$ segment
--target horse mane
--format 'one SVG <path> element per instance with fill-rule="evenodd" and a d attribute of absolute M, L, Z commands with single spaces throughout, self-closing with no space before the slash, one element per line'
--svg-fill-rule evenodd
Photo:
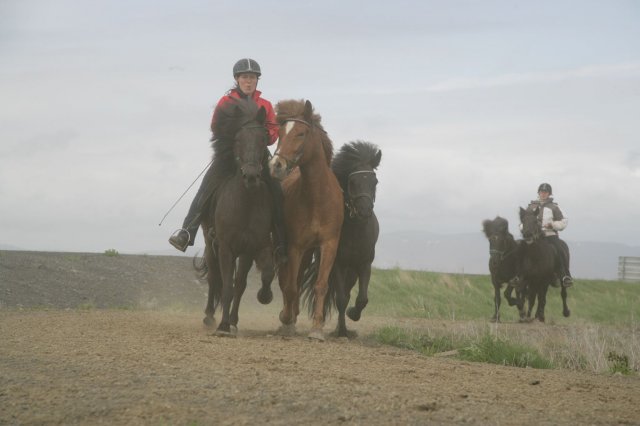
<path fill-rule="evenodd" d="M 213 127 L 214 140 L 212 144 L 213 152 L 213 164 L 212 162 L 213 173 L 218 177 L 225 177 L 232 176 L 236 171 L 236 163 L 234 159 L 234 153 L 235 135 L 243 125 L 255 119 L 259 108 L 257 104 L 251 98 L 243 99 L 232 98 L 218 107 L 217 107 L 214 114 Z"/>
<path fill-rule="evenodd" d="M 509 234 L 508 227 L 508 221 L 500 216 L 496 216 L 496 217 L 493 221 L 489 220 L 483 221 L 483 230 L 487 238 L 496 233 L 503 234 Z"/>
<path fill-rule="evenodd" d="M 281 127 L 287 121 L 293 119 L 304 119 L 305 100 L 284 100 L 278 102 L 275 107 L 276 113 L 276 120 Z M 314 111 L 311 116 L 310 125 L 321 130 L 320 137 L 322 145 L 328 165 L 330 166 L 333 158 L 333 144 L 323 127 L 321 123 L 321 116 Z"/>
<path fill-rule="evenodd" d="M 356 140 L 348 143 L 342 146 L 331 163 L 331 167 L 344 191 L 347 187 L 349 174 L 355 170 L 369 167 L 374 170 L 379 166 L 380 158 L 378 157 L 379 149 L 375 144 L 360 140 Z"/>

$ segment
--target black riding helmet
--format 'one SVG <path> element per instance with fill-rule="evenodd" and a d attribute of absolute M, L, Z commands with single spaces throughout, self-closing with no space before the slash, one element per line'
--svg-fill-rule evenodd
<path fill-rule="evenodd" d="M 253 73 L 260 77 L 261 75 L 261 70 L 259 64 L 255 60 L 248 58 L 244 58 L 237 61 L 233 68 L 233 74 L 235 79 L 239 74 L 246 73 Z"/>
<path fill-rule="evenodd" d="M 545 191 L 543 192 L 548 192 L 551 196 L 552 194 L 552 188 L 550 184 L 546 183 L 541 183 L 538 188 L 538 192 Z"/>

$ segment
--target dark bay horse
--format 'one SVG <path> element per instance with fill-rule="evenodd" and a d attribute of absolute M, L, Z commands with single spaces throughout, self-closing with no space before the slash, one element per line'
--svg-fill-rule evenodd
<path fill-rule="evenodd" d="M 278 269 L 279 281 L 283 296 L 283 307 L 279 317 L 285 332 L 293 332 L 299 311 L 300 293 L 299 285 L 302 280 L 302 274 L 310 262 L 314 249 L 320 248 L 320 261 L 317 280 L 314 285 L 316 300 L 310 338 L 324 340 L 323 330 L 324 318 L 323 306 L 328 287 L 328 278 L 336 255 L 343 218 L 343 195 L 339 184 L 330 166 L 333 154 L 333 144 L 322 127 L 320 115 L 315 114 L 309 101 L 288 100 L 279 102 L 276 106 L 277 118 L 280 128 L 278 147 L 270 163 L 271 176 L 282 180 L 284 199 L 284 215 L 288 244 L 288 262 Z"/>
<path fill-rule="evenodd" d="M 338 337 L 355 337 L 357 333 L 347 330 L 345 314 L 353 321 L 358 321 L 368 302 L 368 289 L 371 273 L 371 265 L 375 256 L 375 247 L 379 233 L 379 224 L 373 209 L 374 205 L 378 180 L 375 172 L 381 160 L 381 151 L 373 144 L 357 140 L 343 146 L 333 160 L 331 167 L 339 182 L 345 197 L 344 208 L 344 217 L 337 254 L 329 279 L 329 289 L 324 304 L 324 314 L 325 318 L 335 305 L 339 313 L 338 323 L 335 333 Z M 305 277 L 303 287 L 306 302 L 311 312 L 315 303 L 315 293 L 312 286 L 317 270 L 318 257 L 316 256 Z M 355 305 L 347 310 L 351 291 L 357 281 L 359 285 Z"/>
<path fill-rule="evenodd" d="M 500 313 L 501 297 L 500 292 L 503 285 L 506 285 L 505 296 L 511 305 L 519 304 L 521 317 L 523 315 L 521 297 L 516 297 L 515 299 L 511 296 L 512 290 L 509 283 L 516 275 L 519 258 L 519 244 L 508 230 L 508 221 L 498 215 L 494 220 L 484 220 L 482 223 L 484 232 L 489 242 L 489 269 L 494 290 L 494 314 L 490 321 L 496 322 L 500 322 Z"/>
<path fill-rule="evenodd" d="M 554 246 L 548 242 L 538 220 L 539 206 L 532 210 L 520 208 L 520 217 L 522 228 L 523 243 L 521 247 L 520 265 L 519 269 L 526 289 L 528 304 L 527 317 L 530 321 L 532 310 L 537 298 L 538 305 L 534 317 L 543 323 L 545 319 L 545 313 L 546 297 L 549 285 L 557 278 L 555 271 L 557 270 L 557 256 Z M 571 315 L 567 303 L 567 290 L 562 286 L 561 293 L 563 304 L 563 314 L 566 318 Z"/>
<path fill-rule="evenodd" d="M 250 100 L 240 100 L 223 106 L 215 125 L 214 133 L 218 139 L 214 143 L 214 158 L 212 166 L 217 179 L 214 195 L 202 216 L 202 225 L 205 242 L 204 264 L 199 268 L 206 275 L 209 286 L 209 292 L 204 323 L 211 326 L 214 322 L 213 318 L 217 305 L 222 302 L 222 317 L 216 332 L 217 336 L 234 335 L 237 330 L 239 304 L 247 284 L 247 275 L 254 261 L 261 272 L 262 286 L 258 295 L 260 303 L 270 303 L 272 296 L 270 285 L 275 275 L 272 255 L 273 251 L 270 235 L 273 211 L 272 198 L 264 179 L 268 178 L 267 155 L 267 135 L 264 125 L 267 111 Z"/>

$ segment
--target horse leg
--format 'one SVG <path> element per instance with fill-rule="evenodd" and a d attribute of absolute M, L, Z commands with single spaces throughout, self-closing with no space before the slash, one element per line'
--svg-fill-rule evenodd
<path fill-rule="evenodd" d="M 514 306 L 518 305 L 519 299 L 518 300 L 519 294 L 519 293 L 517 289 L 516 290 L 516 296 L 515 298 L 512 296 L 514 288 L 514 286 L 510 283 L 508 281 L 506 287 L 504 291 L 504 296 L 505 298 L 508 302 L 509 306 Z M 494 286 L 495 288 L 495 284 L 494 282 Z"/>
<path fill-rule="evenodd" d="M 297 284 L 298 294 L 294 308 L 295 317 L 299 316 L 299 304 L 302 286 L 303 286 L 304 280 L 305 271 L 309 269 L 313 258 L 314 249 L 309 249 L 303 254 L 296 281 Z"/>
<path fill-rule="evenodd" d="M 205 253 L 204 255 L 207 266 L 208 297 L 203 322 L 207 327 L 214 327 L 215 323 L 214 314 L 221 295 L 222 283 L 222 278 L 220 274 L 219 264 L 217 259 L 214 255 L 210 244 L 208 243 L 205 248 Z"/>
<path fill-rule="evenodd" d="M 500 286 L 500 285 L 495 286 L 497 285 L 494 284 L 494 314 L 490 320 L 492 322 L 500 322 L 500 316 L 499 312 L 501 303 Z"/>
<path fill-rule="evenodd" d="M 516 291 L 517 306 L 519 313 L 520 321 L 523 322 L 526 320 L 526 314 L 525 303 L 527 299 L 528 286 L 523 288 Z M 525 285 L 526 286 L 526 282 Z"/>
<path fill-rule="evenodd" d="M 315 296 L 315 302 L 312 329 L 308 336 L 310 339 L 314 339 L 324 341 L 323 328 L 325 319 L 323 311 L 325 298 L 328 290 L 328 278 L 335 260 L 338 243 L 338 239 L 325 242 L 321 247 L 321 253 L 317 280 L 314 286 Z"/>
<path fill-rule="evenodd" d="M 284 267 L 280 267 L 278 271 L 279 279 L 279 284 L 281 289 L 283 300 L 283 307 L 279 315 L 279 318 L 284 327 L 281 327 L 281 331 L 290 334 L 295 331 L 295 326 L 296 318 L 294 304 L 297 300 L 298 296 L 298 291 L 296 279 L 299 270 L 301 258 L 301 252 L 290 246 L 289 251 L 288 260 Z"/>
<path fill-rule="evenodd" d="M 347 277 L 347 291 L 349 292 L 355 283 L 355 279 L 358 279 L 359 288 L 358 289 L 358 294 L 356 298 L 355 306 L 348 309 L 347 316 L 353 321 L 359 321 L 362 312 L 368 303 L 368 286 L 371 274 L 371 265 L 369 264 L 361 269 L 357 277 Z"/>
<path fill-rule="evenodd" d="M 335 334 L 338 337 L 347 337 L 348 333 L 347 331 L 345 314 L 350 297 L 350 293 L 347 288 L 351 289 L 345 282 L 345 277 L 347 273 L 346 268 L 341 265 L 334 265 L 334 269 L 331 274 L 329 283 L 330 291 L 333 285 L 336 296 L 336 307 L 338 311 L 338 323 L 336 327 Z"/>
<path fill-rule="evenodd" d="M 563 306 L 563 316 L 565 317 L 569 317 L 571 313 L 567 303 L 567 292 L 566 287 L 562 286 L 561 287 L 561 294 Z"/>
<path fill-rule="evenodd" d="M 235 328 L 234 332 L 237 332 L 237 326 L 239 319 L 239 305 L 247 285 L 247 277 L 253 262 L 251 257 L 246 255 L 241 255 L 238 262 L 238 267 L 235 275 L 234 294 L 232 306 L 230 314 L 230 323 L 231 327 Z"/>
<path fill-rule="evenodd" d="M 262 304 L 269 304 L 273 298 L 273 293 L 270 287 L 275 276 L 274 261 L 271 248 L 268 247 L 262 250 L 256 259 L 256 264 L 261 273 L 261 287 L 257 295 L 258 301 Z"/>
<path fill-rule="evenodd" d="M 230 307 L 233 297 L 233 283 L 235 264 L 235 259 L 229 248 L 224 245 L 220 245 L 218 252 L 219 262 L 223 281 L 222 292 L 222 317 L 219 325 L 216 331 L 216 335 L 221 336 L 231 336 Z"/>
<path fill-rule="evenodd" d="M 535 304 L 536 298 L 536 292 L 533 286 L 529 284 L 529 288 L 527 290 L 527 296 L 528 306 L 525 320 L 528 322 L 532 322 L 532 314 L 533 308 Z"/>
<path fill-rule="evenodd" d="M 548 284 L 544 284 L 538 287 L 538 306 L 536 312 L 536 318 L 541 322 L 545 322 L 545 312 L 544 314 L 546 303 L 546 295 L 548 288 Z"/>

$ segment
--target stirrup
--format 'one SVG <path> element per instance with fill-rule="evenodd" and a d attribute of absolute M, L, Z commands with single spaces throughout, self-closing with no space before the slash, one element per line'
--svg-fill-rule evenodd
<path fill-rule="evenodd" d="M 562 285 L 564 288 L 568 288 L 573 286 L 573 280 L 571 276 L 567 275 L 565 275 L 562 279 Z"/>
<path fill-rule="evenodd" d="M 185 252 L 191 240 L 191 235 L 187 229 L 180 228 L 173 233 L 169 239 L 170 244 L 180 251 Z M 182 231 L 186 232 L 187 236 L 187 240 L 185 244 L 183 245 L 179 245 L 177 241 L 176 242 L 178 236 L 179 236 Z"/>

